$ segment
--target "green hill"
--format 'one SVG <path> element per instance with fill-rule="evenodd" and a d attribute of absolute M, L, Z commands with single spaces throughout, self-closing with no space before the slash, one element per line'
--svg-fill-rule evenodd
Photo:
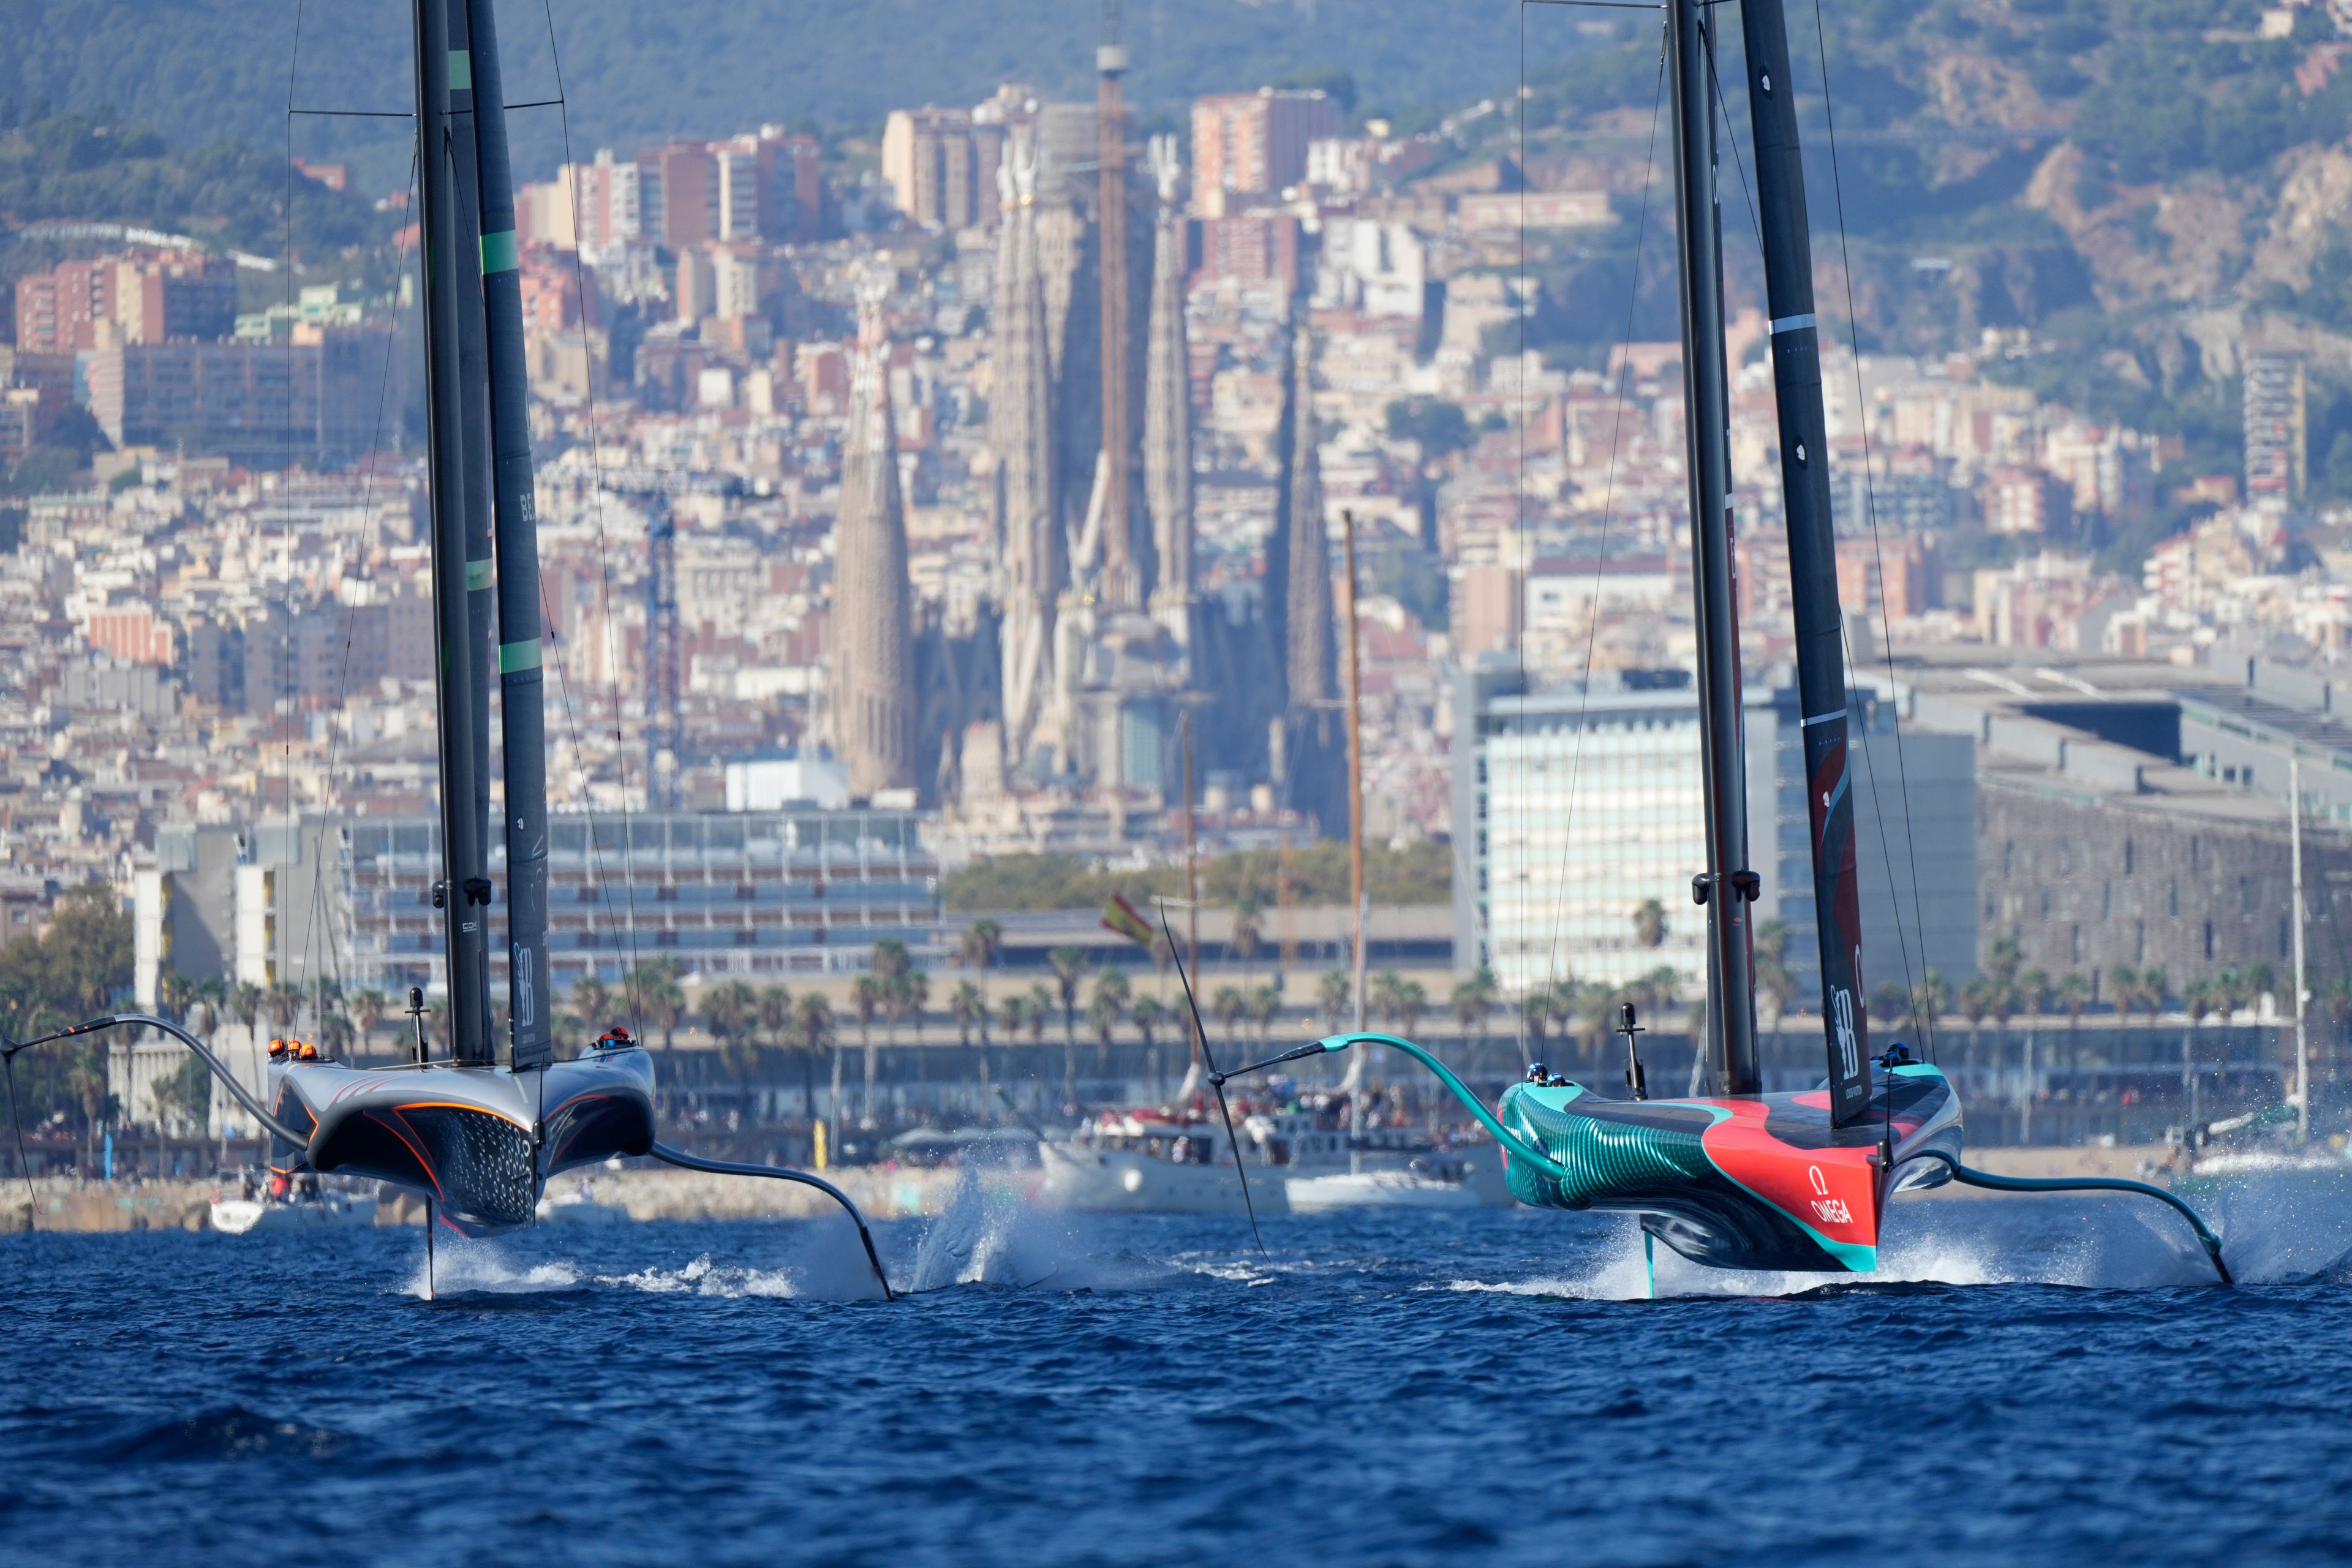
<path fill-rule="evenodd" d="M 813 121 L 831 128 L 874 132 L 892 106 L 977 101 L 1004 80 L 1026 81 L 1050 95 L 1090 95 L 1099 7 L 1091 0 L 991 0 L 982 5 L 930 0 L 862 0 L 847 6 L 799 0 L 553 1 L 575 144 L 583 157 L 600 143 L 626 149 L 675 132 L 717 134 L 769 121 Z M 1127 0 L 1123 32 L 1136 60 L 1129 95 L 1147 115 L 1164 115 L 1195 93 L 1253 87 L 1310 68 L 1343 69 L 1361 89 L 1360 110 L 1389 112 L 1496 91 L 1517 75 L 1518 18 L 1505 0 Z M 223 0 L 0 0 L 0 96 L 20 106 L 116 107 L 178 141 L 228 136 L 275 148 L 283 142 L 297 6 Z M 410 103 L 408 5 L 394 0 L 303 5 L 293 99 L 302 107 L 404 111 Z M 297 125 L 296 152 L 355 158 L 376 194 L 400 181 L 408 155 L 389 122 L 308 121 Z M 546 8 L 512 0 L 499 7 L 510 99 L 526 101 L 554 97 Z M 562 155 L 557 115 L 543 109 L 516 117 L 517 162 L 526 174 L 542 176 Z M 1576 47 L 1580 34 L 1552 26 L 1550 54 Z"/>

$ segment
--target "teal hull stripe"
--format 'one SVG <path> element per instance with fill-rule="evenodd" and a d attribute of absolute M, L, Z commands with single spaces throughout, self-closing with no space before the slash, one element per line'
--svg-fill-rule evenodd
<path fill-rule="evenodd" d="M 540 639 L 533 638 L 516 643 L 501 644 L 499 649 L 499 667 L 502 674 L 540 668 L 541 661 Z"/>
<path fill-rule="evenodd" d="M 466 580 L 468 592 L 486 590 L 491 587 L 493 579 L 493 561 L 488 558 L 467 562 Z"/>
<path fill-rule="evenodd" d="M 451 90 L 471 90 L 470 52 L 467 50 L 449 50 L 448 55 L 448 85 Z"/>
<path fill-rule="evenodd" d="M 514 269 L 518 267 L 518 249 L 515 231 L 508 230 L 498 233 L 485 233 L 481 238 L 482 269 L 486 275 Z"/>

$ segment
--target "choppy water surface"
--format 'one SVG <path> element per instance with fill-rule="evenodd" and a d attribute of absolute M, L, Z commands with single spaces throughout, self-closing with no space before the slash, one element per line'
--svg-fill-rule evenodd
<path fill-rule="evenodd" d="M 421 1300 L 422 1234 L 0 1237 L 0 1560 L 21 1562 L 1236 1563 L 2337 1561 L 2352 1550 L 2352 1198 L 2306 1184 L 2243 1192 L 2221 1205 L 2231 1259 L 2257 1283 L 2213 1289 L 2174 1220 L 2153 1205 L 2024 1199 L 1909 1203 L 1896 1211 L 1887 1283 L 1717 1276 L 1662 1258 L 1653 1302 L 1628 1223 L 1524 1211 L 1270 1219 L 1261 1258 L 1239 1220 L 1046 1217 L 973 1196 L 943 1221 L 881 1226 L 895 1279 L 926 1291 L 893 1307 L 875 1300 L 847 1229 L 831 1223 L 577 1226 L 441 1249 L 439 1301 Z"/>

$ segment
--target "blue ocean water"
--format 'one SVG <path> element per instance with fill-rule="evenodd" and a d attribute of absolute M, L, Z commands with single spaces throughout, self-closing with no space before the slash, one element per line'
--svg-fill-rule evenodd
<path fill-rule="evenodd" d="M 1910 1201 L 1892 1219 L 1885 1282 L 1717 1276 L 1662 1257 L 1654 1301 L 1627 1221 L 1519 1210 L 1268 1219 L 1262 1258 L 1238 1219 L 1045 1216 L 973 1189 L 941 1220 L 880 1226 L 895 1279 L 924 1290 L 893 1306 L 875 1300 L 846 1227 L 834 1222 L 559 1226 L 439 1251 L 439 1300 L 423 1300 L 421 1232 L 0 1237 L 0 1562 L 19 1563 L 1243 1564 L 2336 1562 L 2352 1552 L 2352 1197 L 2309 1184 L 2242 1193 L 2218 1206 L 2244 1287 L 2212 1288 L 2177 1221 L 2149 1204 L 2031 1199 Z"/>

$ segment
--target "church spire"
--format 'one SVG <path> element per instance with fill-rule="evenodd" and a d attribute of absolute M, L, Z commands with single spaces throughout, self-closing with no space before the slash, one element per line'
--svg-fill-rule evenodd
<path fill-rule="evenodd" d="M 1286 612 L 1287 703 L 1296 711 L 1330 703 L 1337 698 L 1330 569 L 1320 484 L 1317 430 L 1312 404 L 1312 339 L 1303 321 L 1295 331 L 1287 458 Z"/>
<path fill-rule="evenodd" d="M 884 286 L 871 282 L 860 289 L 860 344 L 853 384 L 836 537 L 835 585 L 829 636 L 833 737 L 847 765 L 852 795 L 868 797 L 881 790 L 911 788 L 916 784 L 915 689 L 911 585 L 889 390 L 889 342 L 880 312 Z"/>
<path fill-rule="evenodd" d="M 1027 127 L 1017 126 L 1006 143 L 997 178 L 1006 217 L 1001 226 L 992 416 L 992 439 L 1000 471 L 1003 521 L 1002 560 L 1004 577 L 1003 702 L 1007 766 L 1017 767 L 1026 759 L 1044 703 L 1044 675 L 1050 667 L 1055 605 L 1066 574 L 1065 542 L 1056 503 L 1052 369 L 1037 237 L 1037 156 Z"/>
<path fill-rule="evenodd" d="M 1145 486 L 1159 577 L 1150 602 L 1153 615 L 1181 644 L 1190 644 L 1193 576 L 1193 511 L 1183 246 L 1176 204 L 1181 171 L 1176 137 L 1154 136 L 1150 144 L 1150 165 L 1158 180 L 1160 205 L 1155 241 L 1147 355 L 1144 447 Z"/>

